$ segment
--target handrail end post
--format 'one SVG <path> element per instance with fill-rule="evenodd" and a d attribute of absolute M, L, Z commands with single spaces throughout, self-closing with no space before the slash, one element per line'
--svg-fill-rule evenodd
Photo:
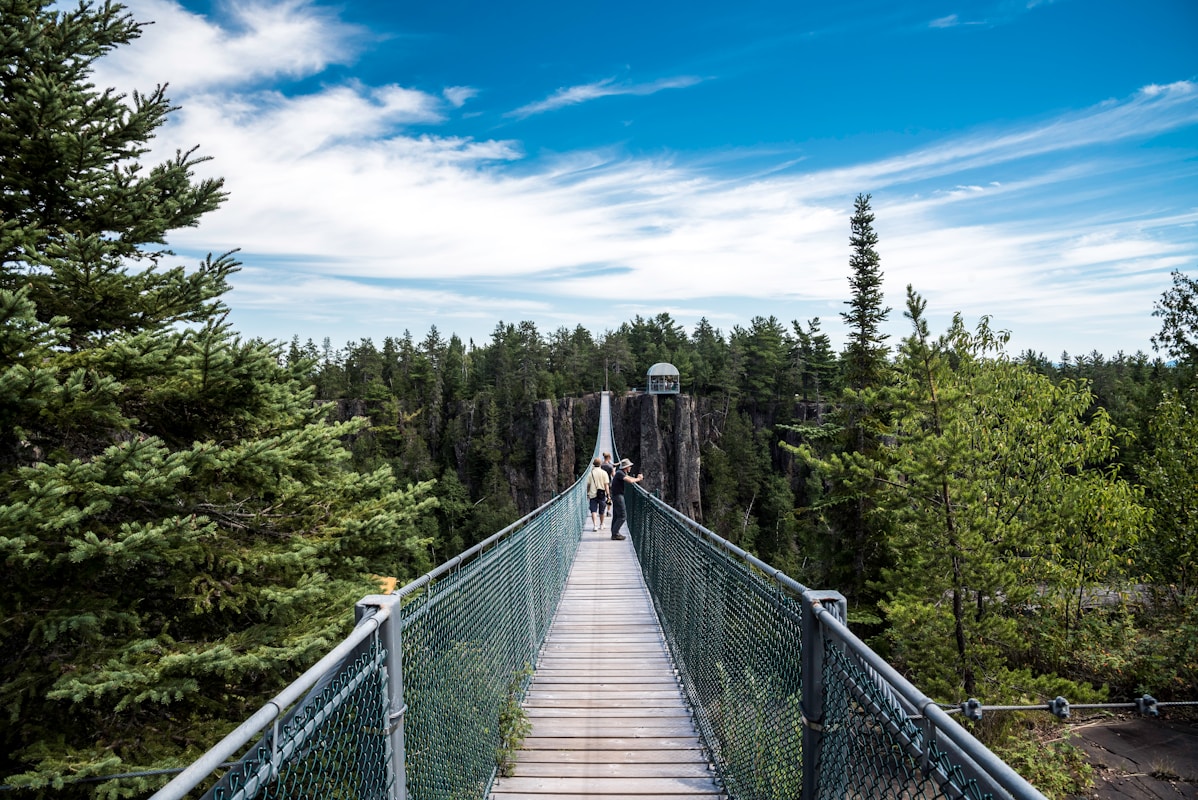
<path fill-rule="evenodd" d="M 388 765 L 390 793 L 387 800 L 407 800 L 404 728 L 404 716 L 406 709 L 404 701 L 401 598 L 394 594 L 382 595 L 367 595 L 355 604 L 355 622 L 359 621 L 373 609 L 386 609 L 390 612 L 380 627 L 379 633 L 382 646 L 386 654 L 386 664 L 388 710 L 385 729 L 389 739 L 390 756 Z"/>
<path fill-rule="evenodd" d="M 825 711 L 824 656 L 826 640 L 818 611 L 828 611 L 844 624 L 847 616 L 847 601 L 841 593 L 833 591 L 818 591 L 808 590 L 802 594 L 801 642 L 802 680 L 800 709 L 803 717 L 802 750 L 802 800 L 815 800 L 819 795 L 820 764 L 822 757 Z"/>

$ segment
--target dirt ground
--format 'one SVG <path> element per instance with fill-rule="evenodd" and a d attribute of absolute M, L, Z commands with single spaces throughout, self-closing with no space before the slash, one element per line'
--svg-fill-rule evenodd
<path fill-rule="evenodd" d="M 1085 797 L 1106 800 L 1129 798 L 1140 800 L 1198 800 L 1198 718 L 1170 719 L 1163 714 L 1161 718 L 1144 718 L 1134 715 L 1111 717 L 1106 716 L 1080 721 L 1072 726 L 1071 742 L 1085 751 L 1094 768 L 1095 788 Z"/>

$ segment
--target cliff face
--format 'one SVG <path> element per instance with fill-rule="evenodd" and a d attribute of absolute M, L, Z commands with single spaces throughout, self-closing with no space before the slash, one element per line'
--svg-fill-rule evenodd
<path fill-rule="evenodd" d="M 533 508 L 541 505 L 572 484 L 581 470 L 576 454 L 575 439 L 575 419 L 577 413 L 585 413 L 586 399 L 565 398 L 559 401 L 543 400 L 538 402 L 534 410 L 534 422 L 535 438 L 534 447 Z"/>
<path fill-rule="evenodd" d="M 710 423 L 700 424 L 698 405 L 692 396 L 633 393 L 611 398 L 613 432 L 617 454 L 634 462 L 633 471 L 645 475 L 643 486 L 692 519 L 701 520 L 700 487 L 700 435 L 707 435 Z M 508 435 L 514 457 L 501 466 L 520 514 L 530 512 L 570 486 L 589 462 L 599 421 L 601 395 L 592 394 L 581 397 L 539 401 Z M 479 422 L 473 406 L 465 404 L 449 419 L 456 427 L 450 442 L 458 474 L 474 494 L 478 487 L 469 485 L 470 452 Z M 339 419 L 370 415 L 369 404 L 359 400 L 343 400 L 337 402 L 334 414 Z M 419 448 L 419 461 L 431 469 L 430 448 Z M 371 428 L 347 438 L 352 440 L 375 435 Z"/>
<path fill-rule="evenodd" d="M 668 396 L 662 395 L 631 394 L 612 398 L 613 434 L 618 455 L 634 461 L 633 471 L 645 475 L 645 489 L 658 492 L 664 501 L 696 520 L 701 519 L 699 426 L 693 397 L 685 395 Z M 600 395 L 593 394 L 580 398 L 538 402 L 534 411 L 535 447 L 534 506 L 542 504 L 570 485 L 586 465 L 594 432 L 598 426 Z M 579 443 L 575 430 L 585 431 L 586 441 Z"/>
<path fill-rule="evenodd" d="M 629 457 L 634 463 L 633 471 L 645 475 L 643 487 L 652 492 L 656 491 L 666 503 L 695 520 L 701 521 L 699 426 L 694 398 L 687 395 L 652 395 L 639 393 L 612 398 L 613 432 L 620 457 Z"/>

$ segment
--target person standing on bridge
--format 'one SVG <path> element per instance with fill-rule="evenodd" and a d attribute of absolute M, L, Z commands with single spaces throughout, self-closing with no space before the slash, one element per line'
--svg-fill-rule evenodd
<path fill-rule="evenodd" d="M 610 488 L 610 479 L 607 472 L 601 468 L 601 462 L 599 458 L 595 458 L 587 482 L 587 491 L 589 507 L 593 530 L 601 530 L 607 507 L 608 492 Z"/>
<path fill-rule="evenodd" d="M 612 516 L 612 540 L 622 540 L 626 538 L 620 531 L 627 517 L 624 495 L 625 483 L 640 483 L 643 479 L 643 475 L 632 476 L 627 473 L 633 462 L 625 457 L 617 466 L 611 482 L 611 495 L 613 509 Z"/>

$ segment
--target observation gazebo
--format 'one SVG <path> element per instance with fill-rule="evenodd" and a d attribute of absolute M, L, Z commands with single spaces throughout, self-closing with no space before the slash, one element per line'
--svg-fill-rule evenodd
<path fill-rule="evenodd" d="M 680 373 L 674 365 L 664 362 L 659 362 L 650 367 L 647 374 L 647 393 L 652 394 L 678 394 L 680 390 Z"/>

